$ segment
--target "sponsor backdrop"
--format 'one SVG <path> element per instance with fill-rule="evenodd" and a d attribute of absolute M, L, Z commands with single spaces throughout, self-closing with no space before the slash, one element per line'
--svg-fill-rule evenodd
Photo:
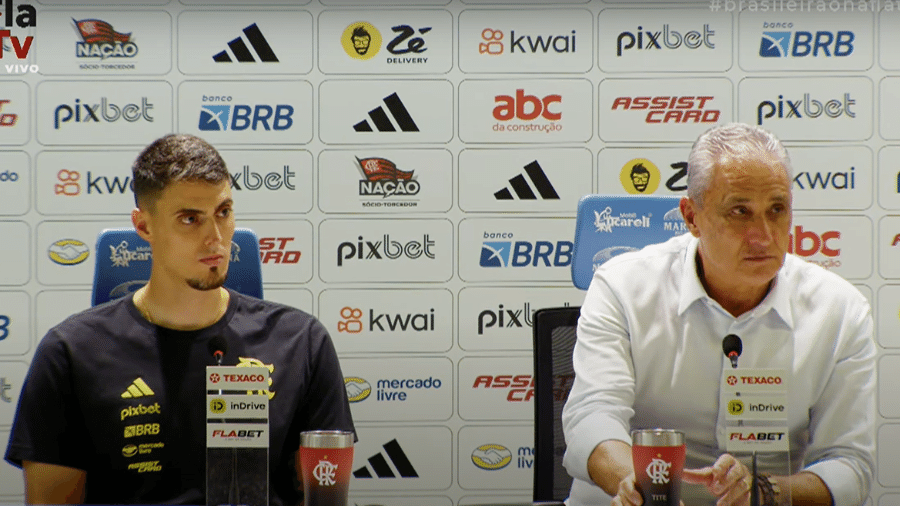
<path fill-rule="evenodd" d="M 738 120 L 771 128 L 788 143 L 795 165 L 792 252 L 850 279 L 873 302 L 879 351 L 878 466 L 870 504 L 885 506 L 900 498 L 900 337 L 900 120 L 900 1 L 742 1 L 705 2 L 484 0 L 411 0 L 403 3 L 354 0 L 151 0 L 132 8 L 117 0 L 2 0 L 0 12 L 0 440 L 5 444 L 26 369 L 42 334 L 69 314 L 88 307 L 97 233 L 105 227 L 130 225 L 130 164 L 141 147 L 169 131 L 196 133 L 220 148 L 230 167 L 239 223 L 259 234 L 266 297 L 315 313 L 327 326 L 339 350 L 359 435 L 351 487 L 354 503 L 445 506 L 529 499 L 531 492 L 533 394 L 531 332 L 535 308 L 582 303 L 569 278 L 577 199 L 588 193 L 680 195 L 685 191 L 686 157 L 694 137 L 716 123 Z M 19 471 L 0 463 L 0 502 L 18 502 L 24 494 Z"/>

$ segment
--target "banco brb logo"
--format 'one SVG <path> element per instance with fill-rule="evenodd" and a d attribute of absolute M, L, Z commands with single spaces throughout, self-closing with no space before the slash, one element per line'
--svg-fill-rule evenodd
<path fill-rule="evenodd" d="M 653 484 L 665 484 L 669 483 L 669 471 L 672 464 L 655 457 L 646 468 L 646 472 L 651 479 Z"/>
<path fill-rule="evenodd" d="M 313 471 L 313 475 L 320 486 L 332 486 L 336 483 L 335 479 L 336 471 L 339 465 L 337 465 L 325 460 L 320 460 Z"/>

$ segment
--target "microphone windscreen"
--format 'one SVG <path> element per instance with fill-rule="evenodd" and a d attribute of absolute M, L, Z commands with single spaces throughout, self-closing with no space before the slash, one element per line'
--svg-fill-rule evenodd
<path fill-rule="evenodd" d="M 724 354 L 730 357 L 732 353 L 736 353 L 738 357 L 742 352 L 742 341 L 736 334 L 730 334 L 724 337 L 722 344 Z"/>

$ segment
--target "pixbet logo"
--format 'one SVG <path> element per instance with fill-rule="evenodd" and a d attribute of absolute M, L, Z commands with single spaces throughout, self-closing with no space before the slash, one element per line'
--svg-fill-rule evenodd
<path fill-rule="evenodd" d="M 483 241 L 479 264 L 482 267 L 492 268 L 521 267 L 531 266 L 538 267 L 540 263 L 545 267 L 565 267 L 571 265 L 573 247 L 573 243 L 569 241 L 559 241 L 555 243 L 548 241 L 537 241 L 533 242 L 525 241 Z M 510 232 L 493 233 L 484 231 L 484 239 L 507 238 L 513 238 L 514 234 Z"/>
<path fill-rule="evenodd" d="M 785 100 L 784 95 L 779 95 L 777 101 L 761 101 L 757 108 L 757 124 L 762 125 L 764 119 L 769 119 L 774 117 L 778 119 L 803 118 L 812 119 L 819 118 L 823 113 L 828 117 L 833 119 L 845 115 L 853 119 L 857 116 L 851 109 L 857 102 L 850 97 L 850 93 L 844 93 L 842 99 L 831 99 L 824 102 L 811 98 L 810 93 L 804 93 L 801 100 Z"/>
<path fill-rule="evenodd" d="M 392 240 L 389 234 L 385 234 L 382 241 L 365 241 L 362 236 L 358 236 L 357 242 L 342 242 L 337 249 L 337 266 L 343 266 L 345 260 L 382 260 L 386 258 L 394 261 L 404 256 L 409 259 L 418 259 L 424 254 L 425 258 L 434 259 L 435 255 L 432 250 L 435 244 L 428 234 L 424 234 L 422 241 L 411 240 L 405 244 Z"/>
<path fill-rule="evenodd" d="M 302 253 L 298 250 L 289 250 L 287 245 L 296 239 L 293 237 L 267 237 L 259 239 L 260 257 L 262 263 L 265 264 L 271 263 L 276 264 L 297 264 L 300 260 Z"/>
<path fill-rule="evenodd" d="M 161 414 L 159 403 L 155 403 L 150 406 L 144 406 L 142 403 L 137 406 L 126 407 L 121 412 L 121 419 L 123 422 L 126 418 L 150 414 Z"/>
<path fill-rule="evenodd" d="M 483 335 L 485 330 L 496 326 L 498 329 L 503 328 L 522 328 L 524 319 L 524 324 L 530 327 L 533 325 L 532 316 L 531 303 L 525 302 L 522 309 L 517 309 L 513 310 L 505 308 L 503 304 L 499 304 L 496 310 L 487 309 L 478 314 L 478 335 Z"/>
<path fill-rule="evenodd" d="M 716 98 L 712 96 L 647 96 L 629 97 L 623 96 L 615 99 L 610 110 L 648 110 L 645 120 L 648 124 L 671 123 L 717 123 L 722 112 L 717 109 L 707 109 L 706 104 Z"/>
<path fill-rule="evenodd" d="M 510 31 L 509 46 L 509 54 L 519 54 L 556 53 L 576 53 L 576 30 L 571 30 L 569 35 L 557 35 L 551 34 L 533 36 L 529 34 L 517 36 L 514 29 Z M 485 28 L 481 33 L 482 42 L 479 42 L 479 54 L 499 55 L 504 53 L 506 48 L 505 34 L 501 29 Z"/>
<path fill-rule="evenodd" d="M 3 109 L 5 105 L 10 103 L 10 100 L 0 100 L 0 127 L 11 127 L 15 126 L 18 120 L 18 114 L 8 112 L 4 113 Z"/>
<path fill-rule="evenodd" d="M 819 234 L 815 232 L 803 230 L 802 226 L 798 225 L 794 227 L 794 232 L 789 237 L 788 252 L 803 257 L 809 257 L 820 253 L 827 257 L 833 258 L 840 255 L 841 249 L 832 247 L 831 241 L 840 239 L 841 235 L 839 231 L 829 231 Z"/>
<path fill-rule="evenodd" d="M 232 173 L 231 178 L 232 188 L 237 191 L 249 190 L 254 191 L 263 188 L 274 191 L 283 188 L 290 190 L 296 190 L 292 180 L 297 175 L 290 171 L 290 165 L 284 165 L 282 171 L 274 171 L 266 173 L 262 175 L 254 171 L 250 171 L 250 165 L 244 165 L 242 172 Z"/>
<path fill-rule="evenodd" d="M 412 330 L 416 332 L 435 331 L 435 310 L 431 307 L 428 313 L 396 313 L 392 314 L 386 313 L 378 313 L 373 309 L 368 309 L 368 328 L 366 329 L 361 319 L 363 315 L 363 310 L 359 308 L 343 307 L 340 311 L 340 316 L 344 321 L 338 322 L 338 332 L 359 333 L 365 330 L 372 332 L 383 332 L 388 331 L 392 332 Z"/>
<path fill-rule="evenodd" d="M 107 98 L 103 96 L 99 104 L 83 104 L 80 99 L 75 99 L 73 106 L 62 104 L 56 107 L 54 114 L 54 128 L 58 130 L 61 123 L 65 123 L 73 120 L 77 123 L 99 122 L 103 120 L 110 123 L 123 119 L 132 123 L 142 119 L 148 122 L 155 121 L 150 115 L 150 110 L 154 107 L 146 97 L 142 97 L 141 106 L 133 103 L 120 106 L 110 103 Z M 65 115 L 60 117 L 61 111 Z"/>
<path fill-rule="evenodd" d="M 668 49 L 677 49 L 683 46 L 689 49 L 696 49 L 702 46 L 712 49 L 716 47 L 711 40 L 715 33 L 708 24 L 704 24 L 702 33 L 695 30 L 689 31 L 682 35 L 679 31 L 671 30 L 669 24 L 664 24 L 661 31 L 652 31 L 646 30 L 641 26 L 637 27 L 636 34 L 629 31 L 622 31 L 617 38 L 617 56 L 622 57 L 623 51 L 635 48 L 641 50 L 660 49 L 664 47 Z"/>
<path fill-rule="evenodd" d="M 770 58 L 797 57 L 818 57 L 822 55 L 826 57 L 845 57 L 851 55 L 854 49 L 853 44 L 856 35 L 850 31 L 818 31 L 814 33 L 807 31 L 763 31 L 759 52 L 759 57 Z M 764 22 L 764 26 L 769 24 Z"/>
<path fill-rule="evenodd" d="M 27 58 L 34 39 L 34 36 L 26 36 L 23 41 L 17 36 L 13 35 L 9 29 L 15 26 L 19 28 L 35 28 L 37 19 L 36 10 L 33 6 L 26 4 L 17 6 L 18 15 L 13 12 L 15 0 L 5 0 L 5 10 L 2 14 L 3 26 L 7 29 L 0 29 L 0 59 L 4 58 L 4 49 L 9 49 L 5 42 L 8 38 L 17 59 L 21 60 Z M 7 65 L 7 72 L 11 72 L 10 67 L 15 67 L 12 65 Z M 35 72 L 37 71 L 37 66 L 32 65 Z"/>
<path fill-rule="evenodd" d="M 294 112 L 293 106 L 286 104 L 279 104 L 274 106 L 258 104 L 258 105 L 236 104 L 232 105 L 201 105 L 198 128 L 202 131 L 243 131 L 249 129 L 255 131 L 261 128 L 265 130 L 283 131 L 291 128 L 293 121 L 292 116 Z M 210 96 L 202 95 L 202 102 L 232 102 L 232 96 Z"/>
<path fill-rule="evenodd" d="M 509 389 L 506 398 L 508 402 L 526 402 L 533 399 L 535 382 L 531 375 L 483 375 L 475 378 L 472 388 Z"/>

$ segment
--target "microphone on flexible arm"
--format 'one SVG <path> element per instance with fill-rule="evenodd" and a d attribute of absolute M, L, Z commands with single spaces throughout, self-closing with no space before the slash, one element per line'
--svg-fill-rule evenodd
<path fill-rule="evenodd" d="M 220 335 L 217 335 L 208 342 L 208 349 L 211 355 L 215 358 L 217 365 L 221 366 L 224 355 L 227 353 L 228 343 L 224 337 Z"/>
<path fill-rule="evenodd" d="M 736 334 L 728 334 L 723 340 L 722 345 L 725 356 L 729 358 L 734 369 L 738 368 L 738 358 L 742 352 L 742 341 Z"/>

